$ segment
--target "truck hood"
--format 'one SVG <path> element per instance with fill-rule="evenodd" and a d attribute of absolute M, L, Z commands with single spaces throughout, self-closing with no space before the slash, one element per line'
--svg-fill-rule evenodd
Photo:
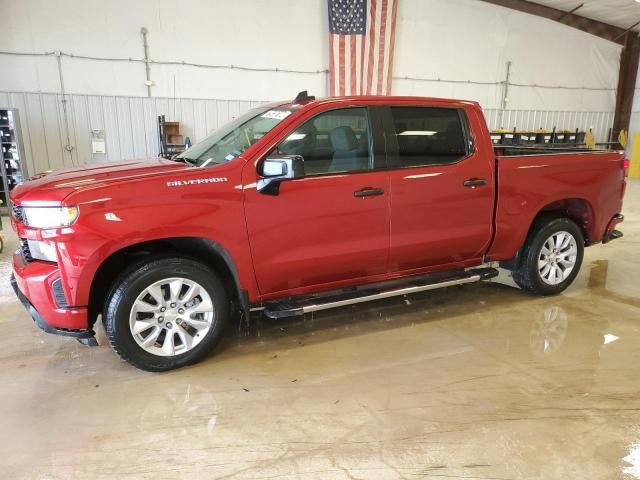
<path fill-rule="evenodd" d="M 87 188 L 93 188 L 125 182 L 135 178 L 156 176 L 169 172 L 174 172 L 191 168 L 185 164 L 160 158 L 150 158 L 116 163 L 100 164 L 87 164 L 65 169 L 35 175 L 29 180 L 13 189 L 11 196 L 12 201 L 21 204 L 33 202 L 40 204 L 56 204 L 62 202 L 70 193 Z"/>

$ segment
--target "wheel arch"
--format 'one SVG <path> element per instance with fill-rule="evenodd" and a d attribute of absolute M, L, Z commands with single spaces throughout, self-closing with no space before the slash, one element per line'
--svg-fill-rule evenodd
<path fill-rule="evenodd" d="M 521 245 L 517 251 L 514 257 L 500 264 L 506 268 L 511 269 L 519 266 L 523 249 L 539 225 L 554 217 L 563 217 L 574 221 L 583 234 L 585 245 L 588 246 L 598 241 L 594 236 L 595 224 L 594 209 L 590 202 L 584 198 L 576 197 L 570 197 L 552 201 L 539 208 L 531 220 L 526 234 Z"/>
<path fill-rule="evenodd" d="M 596 242 L 594 238 L 594 232 L 595 220 L 593 207 L 589 201 L 583 198 L 564 198 L 566 199 L 557 200 L 546 205 L 539 210 L 531 223 L 530 229 L 527 235 L 527 239 L 533 228 L 539 221 L 541 217 L 552 216 L 560 216 L 565 217 L 575 222 L 582 232 L 586 246 Z"/>
<path fill-rule="evenodd" d="M 249 303 L 247 291 L 242 289 L 237 267 L 231 256 L 221 244 L 210 239 L 198 237 L 169 237 L 129 245 L 112 253 L 100 264 L 93 277 L 89 292 L 89 322 L 92 326 L 103 309 L 104 303 L 109 292 L 118 276 L 130 265 L 145 258 L 151 258 L 163 255 L 173 255 L 186 257 L 203 263 L 219 274 L 230 298 L 245 318 L 249 316 Z"/>

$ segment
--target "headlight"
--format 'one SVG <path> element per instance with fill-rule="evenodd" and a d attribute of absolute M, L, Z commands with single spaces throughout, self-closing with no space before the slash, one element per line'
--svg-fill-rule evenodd
<path fill-rule="evenodd" d="M 65 227 L 73 224 L 78 217 L 79 212 L 78 207 L 74 206 L 70 207 L 60 206 L 62 207 L 23 207 L 23 214 L 24 224 L 31 227 L 45 229 Z"/>

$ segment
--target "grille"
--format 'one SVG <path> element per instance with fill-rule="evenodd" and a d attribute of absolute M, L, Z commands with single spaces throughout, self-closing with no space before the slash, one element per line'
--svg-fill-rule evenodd
<path fill-rule="evenodd" d="M 16 205 L 12 205 L 12 213 L 15 219 L 20 222 L 24 224 L 24 216 L 23 207 Z"/>
<path fill-rule="evenodd" d="M 52 283 L 52 289 L 57 306 L 63 308 L 68 306 L 67 300 L 63 289 L 62 282 L 60 278 L 59 278 Z"/>
<path fill-rule="evenodd" d="M 24 261 L 28 263 L 29 262 L 33 261 L 33 258 L 31 254 L 27 239 L 21 239 L 23 238 L 20 239 L 21 245 L 21 250 Z"/>

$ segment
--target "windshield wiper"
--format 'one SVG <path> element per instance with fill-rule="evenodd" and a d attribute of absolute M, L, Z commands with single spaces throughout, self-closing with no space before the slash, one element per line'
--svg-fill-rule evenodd
<path fill-rule="evenodd" d="M 194 166 L 196 166 L 198 165 L 197 160 L 191 159 L 187 157 L 181 156 L 177 156 L 172 158 L 172 160 L 177 161 L 182 161 L 187 164 Z"/>

